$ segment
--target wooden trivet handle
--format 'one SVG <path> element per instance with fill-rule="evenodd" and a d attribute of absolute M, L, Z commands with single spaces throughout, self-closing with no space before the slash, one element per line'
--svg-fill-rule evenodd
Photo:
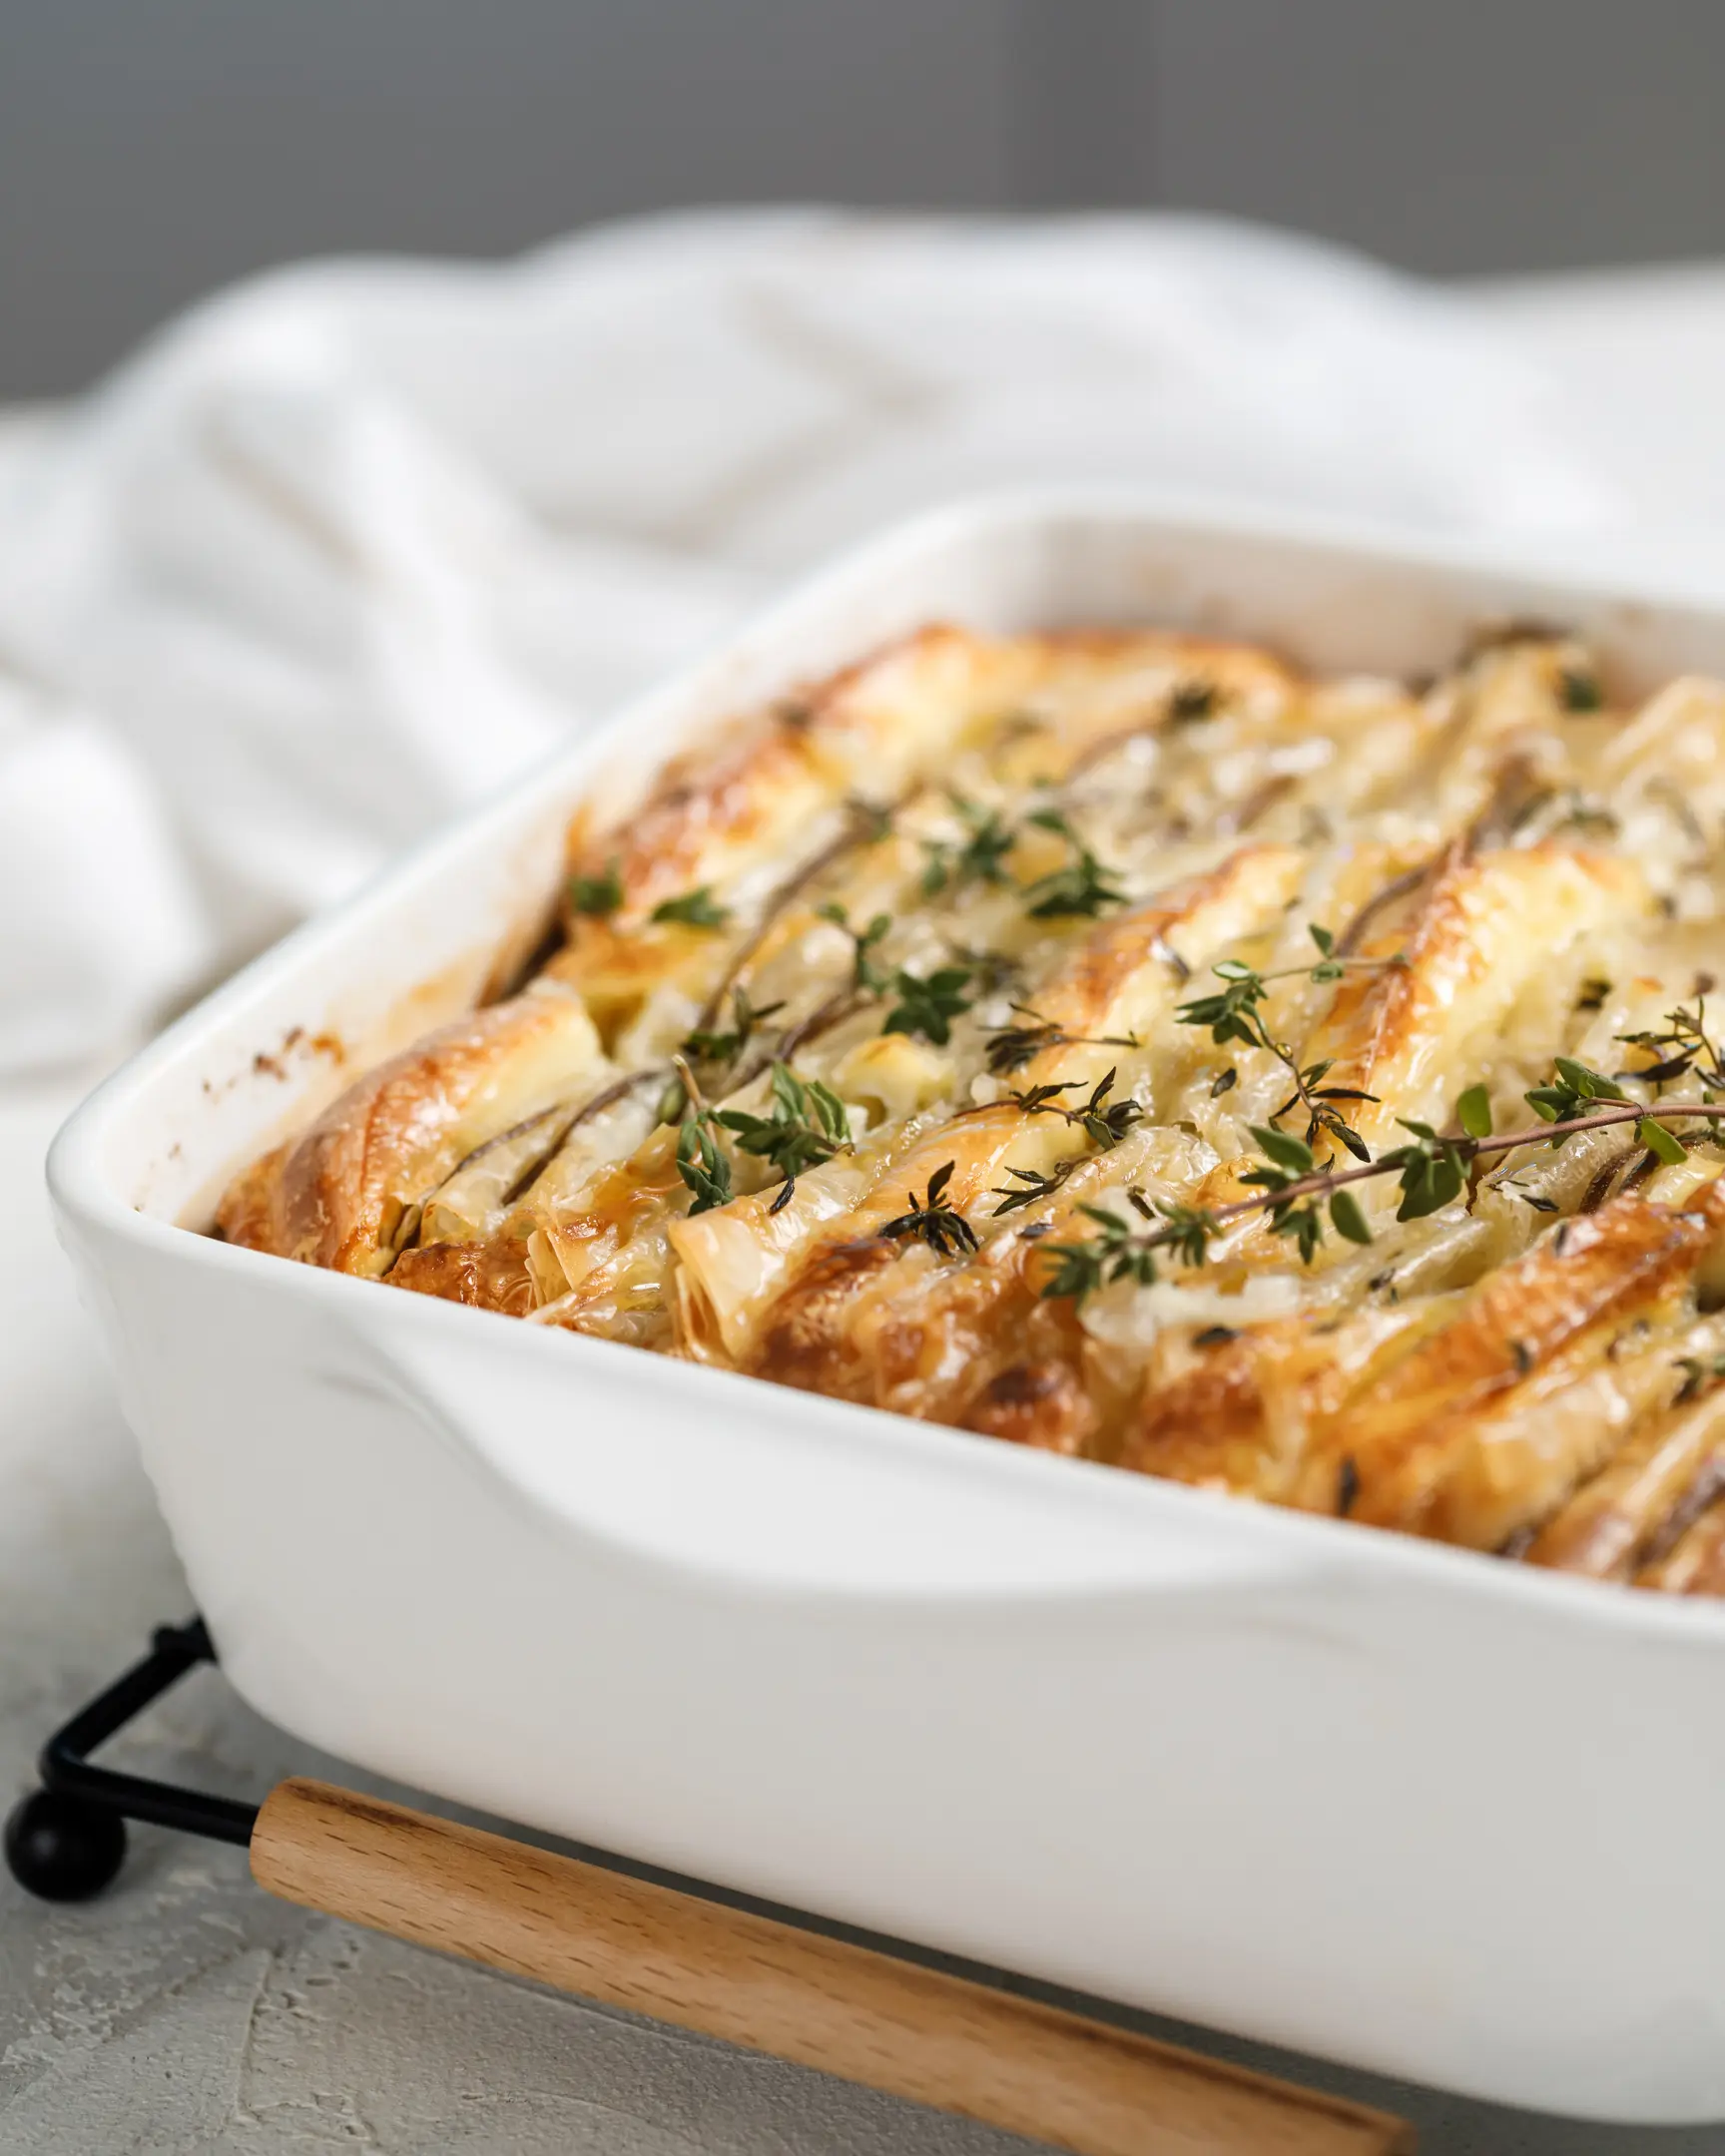
<path fill-rule="evenodd" d="M 310 1780 L 283 1782 L 264 1803 L 250 1847 L 254 1878 L 272 1893 L 361 1925 L 1048 2143 L 1082 2156 L 1388 2156 L 1413 2149 L 1412 2130 L 1396 2119 L 1040 2003 L 586 1863 Z"/>

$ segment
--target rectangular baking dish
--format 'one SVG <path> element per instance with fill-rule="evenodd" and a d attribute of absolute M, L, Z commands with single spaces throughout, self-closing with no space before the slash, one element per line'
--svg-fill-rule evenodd
<path fill-rule="evenodd" d="M 1725 1781 L 1725 1607 L 1639 1595 L 1047 1456 L 288 1264 L 191 1234 L 229 1174 L 337 1087 L 336 1042 L 379 1047 L 459 1006 L 553 887 L 572 804 L 641 772 L 701 725 L 933 617 L 989 629 L 1150 620 L 1271 642 L 1315 667 L 1404 671 L 1442 664 L 1480 616 L 1527 613 L 1576 624 L 1628 691 L 1689 669 L 1725 673 L 1725 614 L 1329 531 L 1248 528 L 1093 493 L 981 501 L 921 519 L 822 576 L 733 643 L 251 966 L 117 1074 L 65 1127 L 48 1169 L 62 1235 L 110 1345 L 123 1400 L 229 1677 L 259 1712 L 328 1752 L 454 1800 L 868 1926 L 1185 2018 L 1496 2100 L 1621 2121 L 1725 2118 L 1725 1871 L 1716 1856 Z"/>

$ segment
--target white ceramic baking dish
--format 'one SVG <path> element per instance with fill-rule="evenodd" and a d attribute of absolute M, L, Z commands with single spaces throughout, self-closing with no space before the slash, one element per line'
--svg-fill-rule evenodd
<path fill-rule="evenodd" d="M 1274 642 L 1316 666 L 1402 670 L 1442 663 L 1480 615 L 1527 612 L 1577 623 L 1630 688 L 1694 667 L 1725 673 L 1725 616 L 1349 540 L 1171 518 L 1139 503 L 1087 496 L 982 502 L 918 521 L 822 577 L 725 650 L 253 965 L 112 1079 L 61 1133 L 49 1170 L 63 1236 L 110 1342 L 124 1400 L 229 1677 L 258 1710 L 308 1742 L 426 1790 L 773 1897 L 1143 2006 L 1503 2101 L 1627 2121 L 1725 2117 L 1725 1886 L 1717 1819 L 1725 1784 L 1725 1607 L 1623 1592 L 1053 1458 L 287 1264 L 187 1233 L 230 1173 L 339 1081 L 313 1036 L 378 1039 L 472 994 L 493 949 L 552 888 L 564 815 L 604 767 L 643 767 L 688 730 L 932 616 L 1003 628 L 1097 620 L 1177 622 Z"/>

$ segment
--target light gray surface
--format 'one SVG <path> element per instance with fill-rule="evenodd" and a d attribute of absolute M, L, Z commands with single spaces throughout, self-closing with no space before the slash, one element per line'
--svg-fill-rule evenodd
<path fill-rule="evenodd" d="M 138 336 L 212 285 L 267 265 L 329 250 L 507 254 L 598 218 L 692 203 L 805 200 L 963 208 L 1166 205 L 1239 214 L 1327 234 L 1423 270 L 1477 272 L 1668 258 L 1725 249 L 1725 131 L 1718 123 L 1725 12 L 1710 0 L 1465 0 L 1417 8 L 1360 0 L 377 0 L 239 6 L 199 0 L 3 0 L 0 25 L 0 396 L 51 395 L 80 386 Z"/>
<path fill-rule="evenodd" d="M 140 1829 L 123 1879 L 106 1897 L 80 1908 L 40 1906 L 0 1878 L 0 2151 L 9 2156 L 294 2156 L 315 2148 L 483 2156 L 1004 2156 L 1018 2141 L 400 1946 L 272 1901 L 249 1884 L 243 1853 Z M 0 1795 L 24 1789 L 41 1736 L 140 1650 L 152 1625 L 185 1612 L 187 1592 L 51 1237 L 39 1180 L 41 1152 L 75 1087 L 0 1097 L 0 1183 L 13 1197 L 0 1275 Z M 1430 2156 L 1702 2156 L 1725 2148 L 1720 2130 L 1636 2133 L 1521 2117 L 1138 2018 L 1141 2025 L 1399 2110 L 1418 2121 Z M 328 1767 L 248 1713 L 212 1671 L 193 1676 L 117 1753 L 140 1769 L 252 1796 L 286 1773 Z M 245 1443 L 245 1401 L 236 1401 L 234 1442 Z"/>

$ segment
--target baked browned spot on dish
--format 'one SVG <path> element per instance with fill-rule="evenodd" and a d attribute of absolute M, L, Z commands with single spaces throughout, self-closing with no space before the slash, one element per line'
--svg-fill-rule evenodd
<path fill-rule="evenodd" d="M 1633 710 L 1613 704 L 1592 653 L 1559 633 L 1521 629 L 1481 638 L 1437 682 L 1308 677 L 1264 650 L 1153 631 L 994 638 L 933 626 L 697 743 L 610 828 L 573 830 L 561 945 L 524 991 L 452 1024 L 358 1081 L 307 1129 L 239 1177 L 220 1211 L 222 1233 L 256 1249 L 1058 1452 L 1589 1574 L 1685 1592 L 1725 1592 L 1725 1063 L 1708 1000 L 1725 974 L 1725 688 L 1685 678 Z"/>

